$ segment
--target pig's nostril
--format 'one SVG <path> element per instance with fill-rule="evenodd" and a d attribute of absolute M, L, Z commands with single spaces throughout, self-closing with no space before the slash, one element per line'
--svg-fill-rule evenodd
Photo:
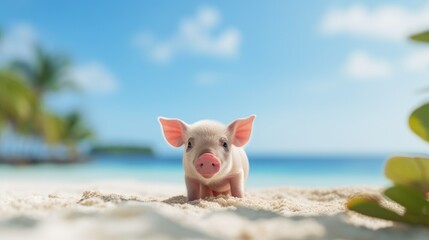
<path fill-rule="evenodd" d="M 202 163 L 201 162 L 200 167 L 203 167 L 204 164 Z"/>
<path fill-rule="evenodd" d="M 212 166 L 215 167 L 215 165 L 216 164 L 212 163 Z"/>

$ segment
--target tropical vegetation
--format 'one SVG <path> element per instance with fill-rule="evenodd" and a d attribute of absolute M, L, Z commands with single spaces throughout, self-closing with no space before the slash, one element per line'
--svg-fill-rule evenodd
<path fill-rule="evenodd" d="M 73 112 L 65 114 L 59 114 L 50 110 L 46 105 L 45 98 L 48 94 L 56 93 L 69 88 L 75 88 L 68 76 L 67 72 L 70 68 L 70 62 L 66 57 L 49 53 L 39 45 L 34 48 L 34 59 L 30 60 L 24 60 L 20 59 L 14 60 L 0 66 L 0 134 L 8 131 L 21 138 L 28 138 L 37 139 L 45 144 L 51 146 L 47 149 L 67 148 L 63 158 L 70 161 L 79 160 L 82 156 L 82 152 L 78 149 L 79 144 L 91 138 L 94 134 L 84 121 L 82 116 L 77 112 Z M 21 159 L 25 157 L 15 153 L 13 157 Z M 0 160 L 10 157 L 2 154 Z"/>
<path fill-rule="evenodd" d="M 404 211 L 399 212 L 386 206 L 381 200 L 372 196 L 361 196 L 350 199 L 347 204 L 348 209 L 372 217 L 415 225 L 423 225 L 429 228 L 429 157 L 396 156 L 388 160 L 385 167 L 385 175 L 394 185 L 385 189 L 383 193 L 385 197 L 403 207 Z M 410 116 L 408 121 L 410 129 L 419 137 L 429 143 L 429 103 L 425 103 L 413 111 Z M 416 34 L 410 37 L 414 41 L 429 43 L 429 31 Z"/>

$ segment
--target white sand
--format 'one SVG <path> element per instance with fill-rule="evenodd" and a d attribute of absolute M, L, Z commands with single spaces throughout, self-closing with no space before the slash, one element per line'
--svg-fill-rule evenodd
<path fill-rule="evenodd" d="M 248 190 L 244 199 L 221 197 L 187 202 L 184 194 L 185 190 L 184 186 L 165 185 L 132 181 L 109 181 L 88 183 L 80 182 L 71 183 L 63 182 L 8 182 L 3 179 L 0 185 L 0 238 L 9 240 L 20 239 L 66 240 L 129 239 L 381 239 L 429 239 L 429 229 L 396 224 L 391 222 L 372 219 L 345 211 L 344 203 L 350 196 L 366 193 L 379 195 L 379 188 L 339 188 L 325 189 L 281 188 L 257 190 Z M 398 207 L 386 202 L 400 211 Z"/>

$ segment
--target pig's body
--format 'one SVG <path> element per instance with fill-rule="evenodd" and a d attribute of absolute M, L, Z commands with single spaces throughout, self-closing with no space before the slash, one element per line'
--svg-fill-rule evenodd
<path fill-rule="evenodd" d="M 188 200 L 193 200 L 212 196 L 216 196 L 220 194 L 240 197 L 244 197 L 244 184 L 248 177 L 249 165 L 247 157 L 243 147 L 248 141 L 250 137 L 253 122 L 255 115 L 245 119 L 239 119 L 227 126 L 217 122 L 208 120 L 200 121 L 193 124 L 189 125 L 178 119 L 159 118 L 166 139 L 168 143 L 175 147 L 179 147 L 185 144 L 185 150 L 183 156 L 183 164 L 188 195 Z"/>

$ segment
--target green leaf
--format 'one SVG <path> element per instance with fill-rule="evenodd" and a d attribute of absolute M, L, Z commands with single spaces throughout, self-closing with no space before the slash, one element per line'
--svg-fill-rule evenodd
<path fill-rule="evenodd" d="M 346 205 L 348 209 L 364 215 L 377 218 L 394 221 L 398 221 L 403 222 L 404 220 L 401 216 L 394 212 L 379 205 L 379 203 L 374 199 L 367 197 L 357 197 L 350 199 L 346 204 Z"/>
<path fill-rule="evenodd" d="M 22 129 L 22 125 L 28 125 L 32 122 L 31 115 L 35 106 L 39 104 L 39 103 L 35 98 L 34 92 L 27 86 L 21 76 L 12 71 L 8 70 L 0 70 L 0 113 L 4 121 L 10 124 L 17 130 Z"/>
<path fill-rule="evenodd" d="M 412 131 L 421 138 L 426 141 L 429 142 L 429 104 L 424 104 L 412 112 L 409 118 L 409 125 Z"/>
<path fill-rule="evenodd" d="M 364 215 L 376 218 L 393 221 L 409 224 L 416 225 L 422 225 L 429 226 L 429 219 L 427 215 L 417 215 L 406 213 L 402 216 L 395 212 L 380 205 L 378 201 L 372 198 L 368 197 L 356 197 L 349 200 L 346 204 L 348 209 Z"/>
<path fill-rule="evenodd" d="M 396 184 L 400 185 L 404 185 L 413 186 L 417 188 L 423 192 L 429 192 L 429 159 L 421 157 L 411 157 L 397 156 L 389 159 L 386 164 L 385 171 L 385 176 Z"/>
<path fill-rule="evenodd" d="M 429 207 L 429 203 L 426 199 L 424 193 L 420 191 L 415 188 L 403 185 L 396 185 L 389 188 L 384 191 L 384 193 L 387 197 L 403 206 L 406 210 L 406 214 L 416 215 L 419 216 L 428 214 Z"/>
<path fill-rule="evenodd" d="M 425 31 L 425 32 L 418 33 L 411 36 L 410 35 L 410 39 L 414 40 L 415 41 L 424 42 L 429 43 L 429 31 Z"/>

